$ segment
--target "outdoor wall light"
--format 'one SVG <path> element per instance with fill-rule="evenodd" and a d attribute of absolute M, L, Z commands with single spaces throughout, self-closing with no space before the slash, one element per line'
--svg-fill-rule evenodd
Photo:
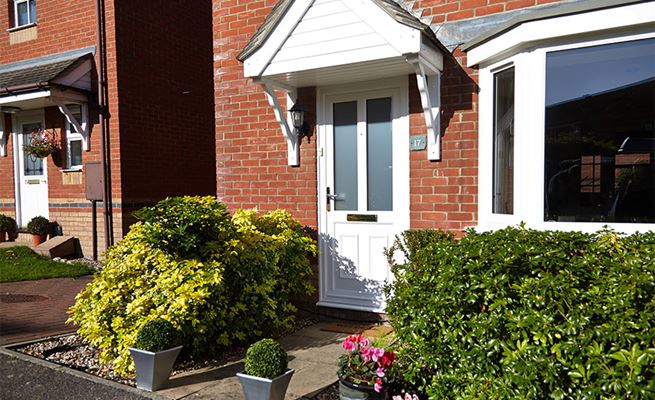
<path fill-rule="evenodd" d="M 312 135 L 311 131 L 307 125 L 304 120 L 305 109 L 297 103 L 288 111 L 291 117 L 292 124 L 294 128 L 294 132 L 301 142 L 303 137 L 307 137 L 309 142 Z"/>
<path fill-rule="evenodd" d="M 15 114 L 21 111 L 22 110 L 20 107 L 8 106 L 2 106 L 0 109 L 3 113 L 10 114 Z"/>

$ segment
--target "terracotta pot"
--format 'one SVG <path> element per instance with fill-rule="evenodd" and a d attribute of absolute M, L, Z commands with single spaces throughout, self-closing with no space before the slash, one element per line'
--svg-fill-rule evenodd
<path fill-rule="evenodd" d="M 47 234 L 42 235 L 36 234 L 32 234 L 32 243 L 34 247 L 35 247 L 46 241 L 47 237 Z"/>

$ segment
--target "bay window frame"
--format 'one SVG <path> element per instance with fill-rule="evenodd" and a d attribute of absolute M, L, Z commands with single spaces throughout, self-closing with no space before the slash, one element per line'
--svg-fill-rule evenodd
<path fill-rule="evenodd" d="M 655 229 L 655 223 L 545 221 L 544 214 L 545 198 L 545 140 L 546 55 L 551 52 L 655 38 L 655 32 L 645 32 L 641 30 L 616 32 L 605 32 L 593 38 L 587 36 L 552 40 L 537 47 L 523 48 L 519 52 L 485 65 L 481 65 L 479 73 L 479 174 L 478 197 L 478 230 L 493 230 L 525 222 L 528 227 L 543 230 L 574 230 L 593 232 L 608 226 L 620 232 L 630 233 Z M 508 67 L 515 67 L 515 123 L 514 146 L 514 213 L 510 215 L 504 214 L 493 214 L 492 209 L 493 186 L 494 84 L 494 74 Z"/>

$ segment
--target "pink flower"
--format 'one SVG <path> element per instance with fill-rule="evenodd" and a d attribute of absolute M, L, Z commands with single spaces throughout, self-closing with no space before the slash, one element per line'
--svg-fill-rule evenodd
<path fill-rule="evenodd" d="M 380 377 L 384 377 L 385 375 L 385 373 L 383 369 L 384 368 L 378 367 L 376 373 L 377 376 Z"/>
<path fill-rule="evenodd" d="M 384 354 L 384 349 L 378 348 L 371 348 L 371 357 L 373 360 L 373 361 L 377 362 L 379 358 L 381 358 Z"/>
<path fill-rule="evenodd" d="M 356 346 L 353 342 L 346 339 L 342 344 L 342 347 L 346 350 L 350 352 L 354 351 L 354 350 Z"/>
<path fill-rule="evenodd" d="M 374 386 L 374 390 L 379 393 L 382 389 L 382 379 L 378 378 L 375 382 Z"/>
<path fill-rule="evenodd" d="M 372 354 L 372 348 L 365 347 L 361 349 L 362 357 L 363 358 L 365 362 L 369 362 L 371 360 Z"/>

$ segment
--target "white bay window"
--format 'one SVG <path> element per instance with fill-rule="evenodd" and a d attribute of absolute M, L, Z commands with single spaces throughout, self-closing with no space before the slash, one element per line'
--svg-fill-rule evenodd
<path fill-rule="evenodd" d="M 655 226 L 655 35 L 651 25 L 641 23 L 648 3 L 536 21 L 540 25 L 532 32 L 528 22 L 469 49 L 469 64 L 474 63 L 480 67 L 479 223 L 480 229 L 493 229 L 522 222 L 539 229 L 570 229 L 592 231 L 608 225 L 622 232 L 652 230 Z M 548 37 L 559 25 L 579 30 L 562 37 Z M 625 25 L 620 29 L 602 29 L 603 24 L 615 25 L 619 14 L 629 16 L 619 22 Z"/>

